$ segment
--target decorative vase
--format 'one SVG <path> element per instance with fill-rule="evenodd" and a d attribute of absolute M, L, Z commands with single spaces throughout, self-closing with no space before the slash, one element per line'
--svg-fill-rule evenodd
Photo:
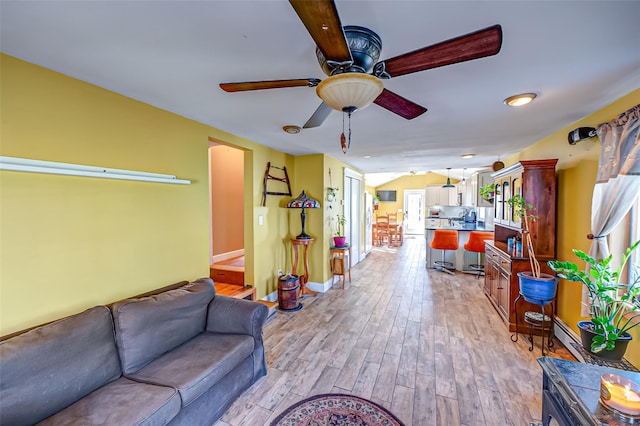
<path fill-rule="evenodd" d="M 596 334 L 592 329 L 593 323 L 590 321 L 579 321 L 577 324 L 579 328 L 582 345 L 585 350 L 595 357 L 611 361 L 618 361 L 622 360 L 627 348 L 628 343 L 632 340 L 632 336 L 626 332 L 616 340 L 615 347 L 611 350 L 605 350 L 595 353 L 591 351 L 591 346 L 593 338 Z"/>
<path fill-rule="evenodd" d="M 334 238 L 333 236 L 335 248 L 336 247 L 344 247 L 345 245 L 345 243 L 346 237 L 342 236 L 335 236 Z"/>
<path fill-rule="evenodd" d="M 527 302 L 540 305 L 548 305 L 556 296 L 558 278 L 554 275 L 542 273 L 540 278 L 535 277 L 532 272 L 528 271 L 518 273 L 520 289 L 520 293 Z"/>

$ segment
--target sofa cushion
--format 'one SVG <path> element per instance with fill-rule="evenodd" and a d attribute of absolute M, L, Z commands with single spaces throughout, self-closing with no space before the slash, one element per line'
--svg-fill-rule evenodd
<path fill-rule="evenodd" d="M 113 322 L 109 309 L 104 306 L 97 306 L 81 313 L 47 324 L 11 338 L 0 343 L 0 358 L 2 362 L 0 378 L 0 424 L 33 424 L 72 404 L 88 394 L 121 376 L 120 364 L 114 338 Z"/>
<path fill-rule="evenodd" d="M 127 299 L 113 304 L 112 308 L 116 332 L 116 338 L 122 366 L 123 372 L 127 374 L 135 372 L 166 352 L 175 348 L 199 334 L 204 330 L 206 319 L 207 306 L 216 293 L 211 279 L 203 279 L 188 284 L 180 288 L 151 296 L 134 299 Z"/>
<path fill-rule="evenodd" d="M 136 382 L 123 377 L 102 387 L 72 405 L 39 423 L 39 425 L 53 426 L 72 425 L 82 426 L 99 425 L 143 425 L 148 426 L 165 425 L 180 411 L 181 401 L 178 392 L 172 388 Z"/>
<path fill-rule="evenodd" d="M 249 356 L 250 356 L 254 348 L 254 340 L 251 336 L 243 335 L 210 333 L 205 332 L 179 347 L 157 359 L 138 371 L 127 376 L 135 380 L 177 388 L 182 398 L 182 405 L 186 406 L 196 399 Z"/>

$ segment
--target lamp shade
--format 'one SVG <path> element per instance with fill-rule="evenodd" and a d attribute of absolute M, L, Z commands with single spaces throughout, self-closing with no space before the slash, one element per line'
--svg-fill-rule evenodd
<path fill-rule="evenodd" d="M 444 188 L 453 188 L 456 186 L 452 184 L 451 185 L 451 181 L 449 176 L 450 170 L 452 168 L 447 168 L 448 172 L 447 180 L 445 185 L 441 186 Z"/>
<path fill-rule="evenodd" d="M 320 208 L 320 202 L 307 196 L 304 189 L 301 194 L 297 197 L 288 202 L 287 208 Z"/>
<path fill-rule="evenodd" d="M 303 190 L 301 194 L 287 203 L 287 208 L 298 208 L 302 209 L 301 214 L 301 226 L 302 230 L 300 234 L 295 238 L 299 239 L 311 239 L 312 237 L 306 234 L 305 227 L 306 217 L 305 208 L 320 208 L 320 202 L 307 196 Z"/>
<path fill-rule="evenodd" d="M 362 109 L 371 104 L 380 94 L 384 87 L 380 79 L 374 76 L 368 74 L 353 72 L 334 75 L 320 82 L 316 88 L 317 95 L 328 105 L 335 110 L 342 111 L 346 108 Z"/>

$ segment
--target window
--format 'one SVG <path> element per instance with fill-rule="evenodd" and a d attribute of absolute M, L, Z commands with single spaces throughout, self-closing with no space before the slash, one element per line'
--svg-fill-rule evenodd
<path fill-rule="evenodd" d="M 637 196 L 635 204 L 630 213 L 629 227 L 630 239 L 629 245 L 630 244 L 636 241 L 640 240 L 640 196 Z M 629 279 L 628 283 L 634 283 L 640 281 L 640 256 L 639 249 L 636 249 L 629 262 L 628 275 Z"/>

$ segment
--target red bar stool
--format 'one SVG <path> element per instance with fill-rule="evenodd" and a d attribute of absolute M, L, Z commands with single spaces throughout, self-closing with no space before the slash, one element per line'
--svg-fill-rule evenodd
<path fill-rule="evenodd" d="M 470 266 L 471 270 L 463 272 L 477 274 L 480 278 L 480 275 L 484 275 L 484 264 L 482 260 L 482 254 L 485 253 L 485 240 L 494 240 L 494 232 L 474 231 L 470 231 L 469 240 L 465 243 L 464 248 L 467 251 L 477 253 L 477 264 L 471 264 Z"/>
<path fill-rule="evenodd" d="M 459 246 L 458 237 L 458 230 L 448 230 L 436 229 L 434 232 L 434 236 L 430 244 L 430 248 L 438 250 L 442 250 L 442 261 L 434 261 L 434 269 L 454 275 L 454 264 L 450 262 L 445 262 L 445 252 L 448 250 L 457 250 Z"/>

